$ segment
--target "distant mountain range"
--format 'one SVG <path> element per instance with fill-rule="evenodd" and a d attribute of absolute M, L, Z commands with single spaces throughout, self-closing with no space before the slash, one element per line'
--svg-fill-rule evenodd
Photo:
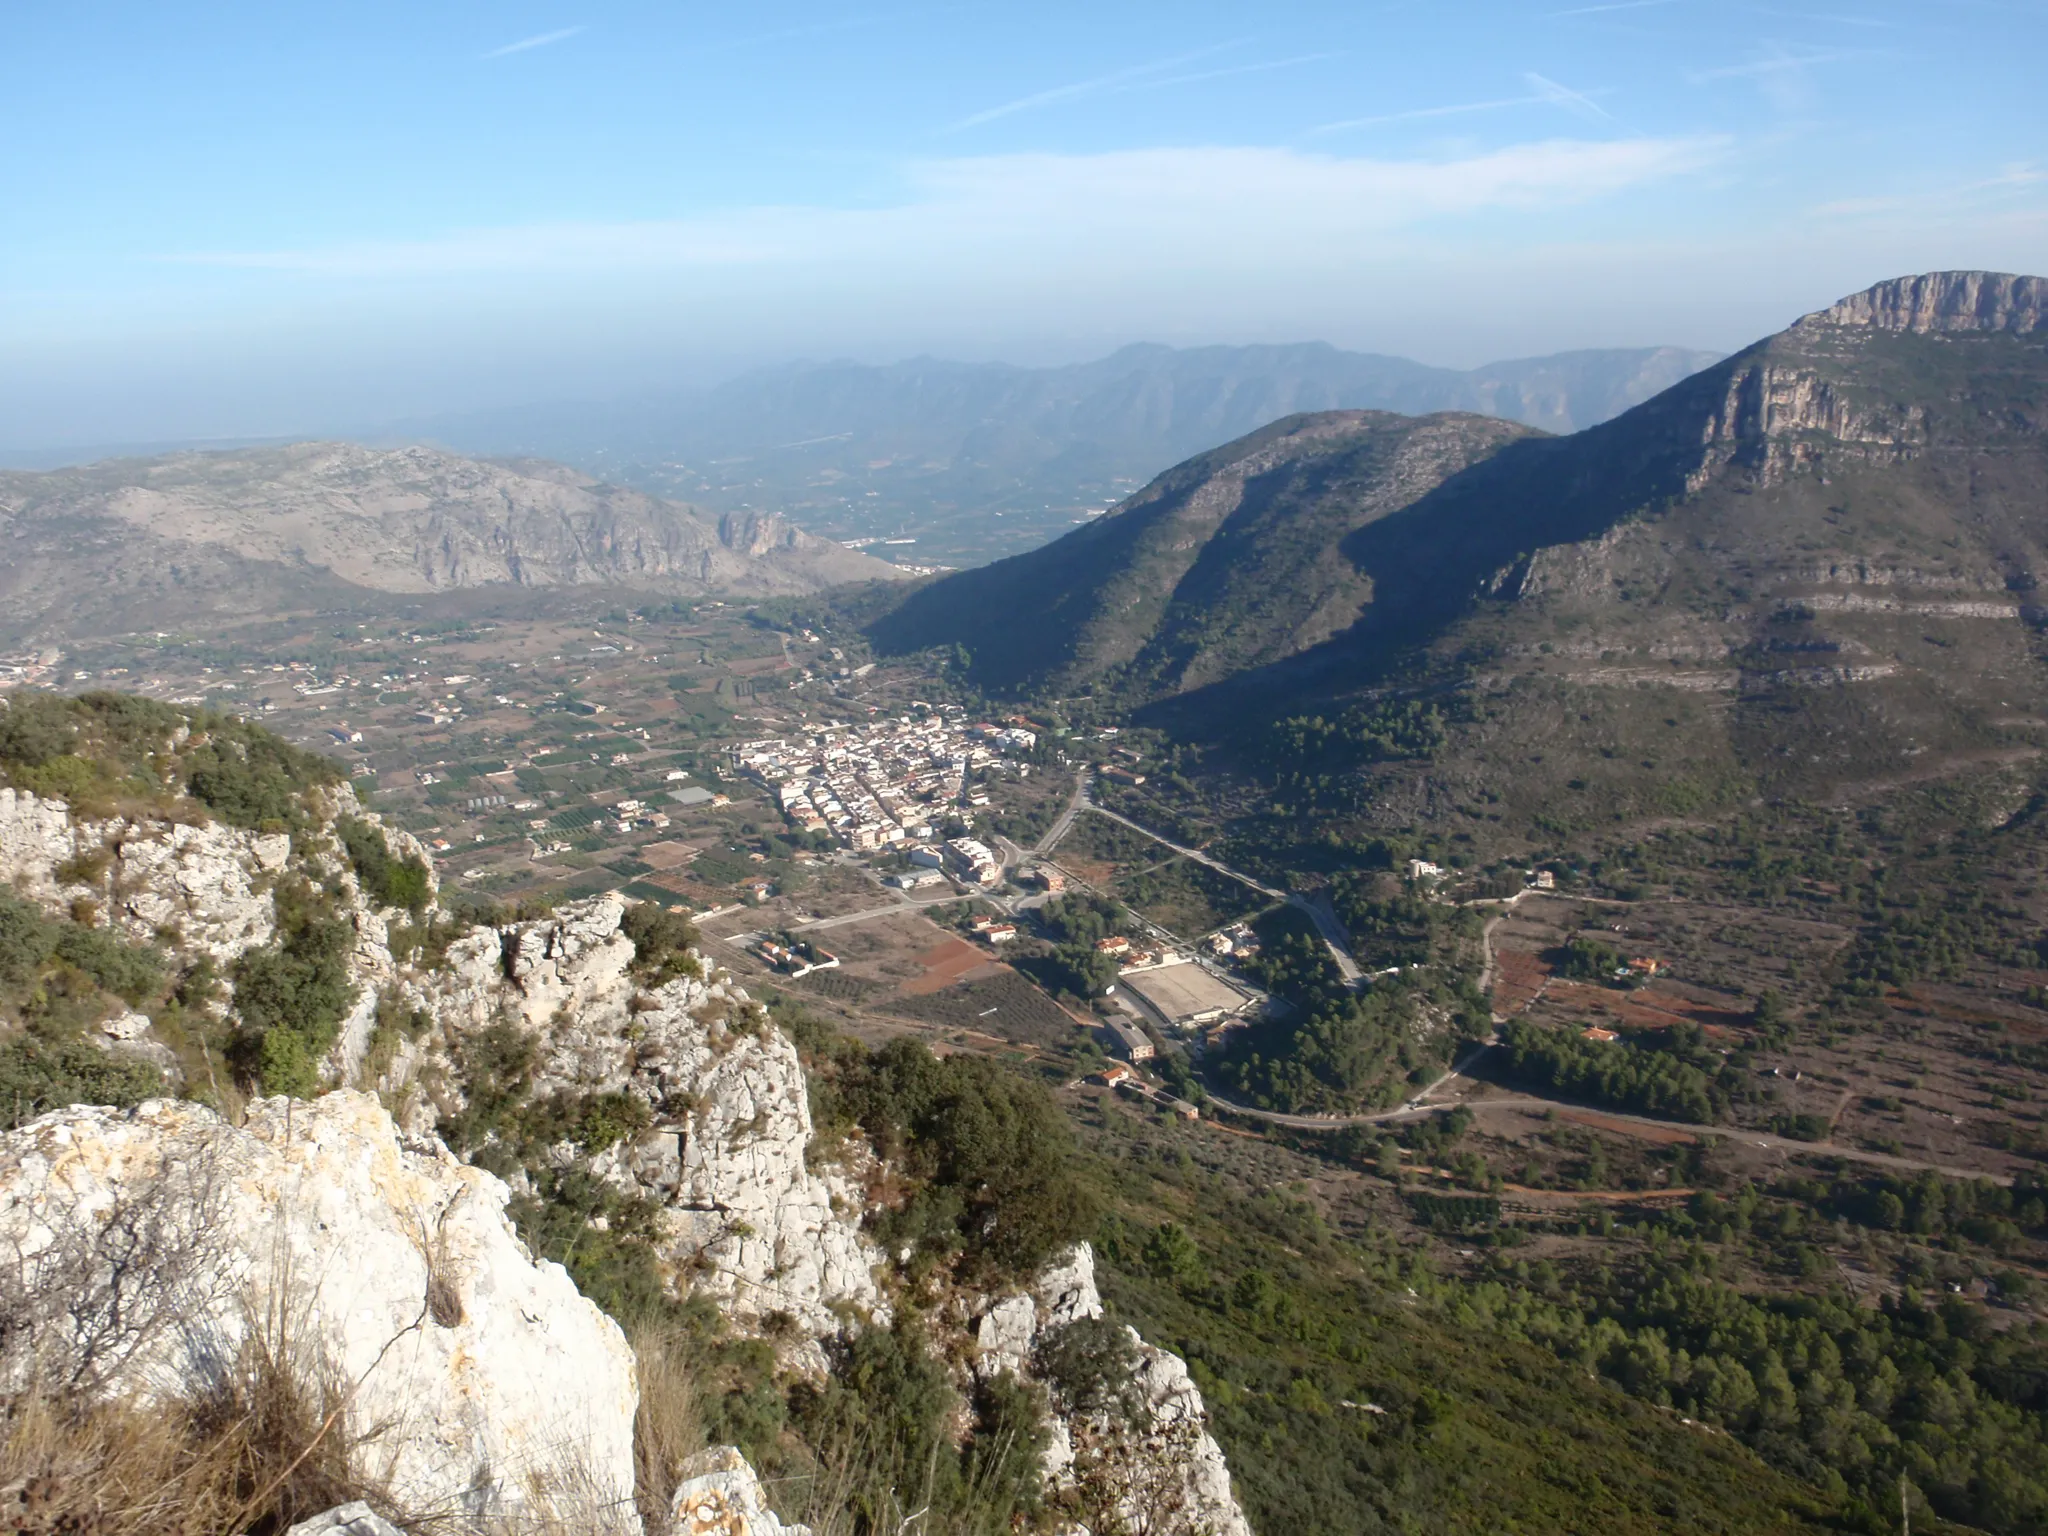
<path fill-rule="evenodd" d="M 773 509 L 835 538 L 873 540 L 894 559 L 929 565 L 964 566 L 1036 546 L 1181 460 L 1296 412 L 1367 408 L 1415 414 L 1462 409 L 1563 433 L 1608 419 L 1713 361 L 1715 354 L 1669 348 L 1574 352 L 1459 371 L 1315 344 L 1187 349 L 1134 345 L 1093 363 L 1038 369 L 920 359 L 878 367 L 847 362 L 793 365 L 746 375 L 707 392 L 585 405 L 553 405 L 411 421 L 385 430 L 385 438 L 431 439 L 470 454 L 542 456 L 721 511 Z"/>
<path fill-rule="evenodd" d="M 387 451 L 336 442 L 114 461 L 47 473 L 0 472 L 0 532 L 8 551 L 0 572 L 0 638 L 10 642 L 163 627 L 347 602 L 371 594 L 431 594 L 483 587 L 609 586 L 679 596 L 725 593 L 754 597 L 802 593 L 843 582 L 900 577 L 900 571 L 765 514 L 710 515 L 545 462 L 483 463 L 424 447 Z"/>
<path fill-rule="evenodd" d="M 885 650 L 962 645 L 985 686 L 1036 696 L 1090 694 L 1226 743 L 1285 713 L 1340 715 L 1397 697 L 1463 697 L 1472 733 L 1437 762 L 1557 820 L 1597 778 L 1626 798 L 1678 779 L 1829 794 L 1845 781 L 1932 771 L 1947 758 L 2017 749 L 2048 728 L 2048 673 L 2038 657 L 2048 540 L 2048 280 L 1958 271 L 1887 282 L 1804 319 L 1600 426 L 1559 438 L 1460 412 L 1417 420 L 1364 411 L 1295 416 L 1178 466 L 1104 517 L 1037 551 L 923 586 L 871 627 Z"/>

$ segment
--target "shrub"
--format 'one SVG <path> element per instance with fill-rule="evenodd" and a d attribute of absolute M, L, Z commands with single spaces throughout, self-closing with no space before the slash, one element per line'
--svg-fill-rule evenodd
<path fill-rule="evenodd" d="M 295 747 L 262 729 L 228 717 L 202 715 L 193 721 L 194 734 L 203 733 L 203 742 L 186 755 L 186 785 L 188 792 L 231 825 L 256 830 L 270 824 L 289 826 L 304 821 L 304 792 L 316 786 L 338 782 L 342 776 L 337 764 Z"/>
<path fill-rule="evenodd" d="M 698 941 L 698 932 L 686 915 L 652 902 L 640 902 L 626 909 L 620 928 L 636 947 L 631 973 L 646 986 L 658 986 L 681 975 L 699 975 L 701 969 L 688 952 Z"/>
<path fill-rule="evenodd" d="M 153 1066 L 138 1060 L 111 1055 L 80 1038 L 49 1039 L 23 1032 L 0 1043 L 0 1126 L 10 1130 L 47 1112 L 80 1102 L 126 1108 L 169 1091 L 162 1076 Z"/>
<path fill-rule="evenodd" d="M 105 990 L 137 1005 L 162 989 L 168 965 L 166 956 L 152 947 L 130 943 L 102 929 L 67 924 L 56 925 L 55 956 L 78 968 Z"/>
<path fill-rule="evenodd" d="M 1106 1317 L 1078 1320 L 1041 1335 L 1033 1354 L 1036 1369 L 1051 1385 L 1058 1401 L 1069 1413 L 1106 1416 L 1124 1423 L 1136 1419 L 1143 1406 L 1136 1387 L 1139 1363 L 1137 1347 L 1126 1327 Z"/>
<path fill-rule="evenodd" d="M 378 907 L 401 907 L 418 920 L 430 901 L 430 875 L 424 863 L 416 855 L 400 860 L 392 857 L 386 837 L 380 829 L 357 817 L 340 817 L 334 824 L 362 889 Z"/>
<path fill-rule="evenodd" d="M 242 1024 L 235 1043 L 237 1066 L 267 1092 L 304 1096 L 317 1090 L 317 1064 L 332 1046 L 356 995 L 345 962 L 354 937 L 348 925 L 331 915 L 331 901 L 298 878 L 279 887 L 274 899 L 279 911 L 279 937 L 271 945 L 247 951 L 234 963 L 234 1003 Z M 271 1039 L 281 1035 L 295 1036 L 295 1043 Z"/>
<path fill-rule="evenodd" d="M 24 986 L 31 981 L 53 952 L 57 938 L 56 925 L 47 919 L 37 906 L 0 891 L 0 983 L 12 987 Z"/>
<path fill-rule="evenodd" d="M 1044 1087 L 979 1056 L 934 1057 L 920 1042 L 900 1037 L 871 1054 L 850 1048 L 835 1064 L 825 1121 L 843 1116 L 861 1126 L 883 1155 L 900 1158 L 925 1186 L 922 1244 L 962 1247 L 980 1262 L 1007 1269 L 1028 1269 L 1093 1230 L 1097 1202 L 1074 1172 L 1076 1156 L 1068 1124 Z"/>

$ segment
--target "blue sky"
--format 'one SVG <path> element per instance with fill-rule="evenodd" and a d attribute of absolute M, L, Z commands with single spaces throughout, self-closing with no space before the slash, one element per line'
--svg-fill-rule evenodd
<path fill-rule="evenodd" d="M 1315 339 L 1457 365 L 1573 347 L 1671 342 L 1728 349 L 1879 277 L 1946 265 L 2048 271 L 2048 0 L 1799 0 L 1753 5 L 1704 0 L 1452 0 L 1374 5 L 1313 0 L 714 6 L 625 0 L 498 4 L 64 4 L 1 3 L 0 446 L 342 429 L 411 413 L 688 383 L 788 357 L 944 355 L 1044 363 L 1096 355 L 1134 339 L 1194 343 Z"/>

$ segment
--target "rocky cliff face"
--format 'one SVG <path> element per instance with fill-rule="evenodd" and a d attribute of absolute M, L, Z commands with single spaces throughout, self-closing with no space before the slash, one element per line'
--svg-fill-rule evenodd
<path fill-rule="evenodd" d="M 425 1516 L 509 1510 L 587 1518 L 604 1508 L 632 1509 L 635 1363 L 618 1328 L 583 1298 L 560 1266 L 532 1261 L 505 1220 L 506 1185 L 430 1143 L 403 1144 L 376 1098 L 342 1091 L 309 1103 L 257 1101 L 239 1128 L 194 1105 L 155 1100 L 127 1113 L 92 1107 L 57 1112 L 0 1139 L 0 1242 L 20 1258 L 15 1303 L 48 1312 L 10 1368 L 62 1372 L 87 1391 L 171 1402 L 202 1387 L 258 1338 L 343 1394 L 356 1457 L 398 1508 Z"/>
<path fill-rule="evenodd" d="M 1874 285 L 1802 320 L 1799 328 L 1862 327 L 1922 334 L 1999 331 L 2024 335 L 2039 328 L 2048 312 L 2048 281 L 2038 277 L 1978 271 L 1948 271 L 1894 279 Z"/>
<path fill-rule="evenodd" d="M 353 935 L 346 962 L 353 998 L 329 1067 L 341 1079 L 366 1045 L 380 992 L 399 970 L 389 950 L 389 923 L 403 914 L 377 911 L 362 894 L 330 830 L 335 816 L 351 816 L 381 830 L 394 855 L 432 866 L 425 846 L 361 808 L 348 784 L 339 784 L 317 792 L 326 829 L 309 834 L 305 850 L 295 855 L 292 835 L 241 830 L 194 814 L 178 817 L 78 817 L 65 802 L 0 786 L 0 881 L 56 912 L 86 915 L 92 923 L 188 959 L 203 955 L 224 969 L 250 950 L 270 944 L 277 932 L 273 888 L 290 867 L 309 873 L 333 891 L 337 914 Z M 151 1061 L 179 1085 L 183 1068 L 143 1013 L 110 1020 L 106 1032 L 123 1053 Z"/>
<path fill-rule="evenodd" d="M 302 877 L 325 889 L 353 937 L 346 966 L 356 997 L 323 1070 L 341 1089 L 309 1102 L 259 1099 L 236 1126 L 191 1103 L 60 1110 L 0 1139 L 0 1243 L 28 1255 L 28 1291 L 56 1307 L 66 1286 L 108 1296 L 121 1260 L 101 1243 L 109 1231 L 146 1230 L 172 1282 L 155 1287 L 154 1322 L 135 1317 L 107 1391 L 168 1393 L 241 1347 L 261 1319 L 288 1305 L 314 1373 L 355 1385 L 350 1407 L 395 1507 L 434 1513 L 631 1498 L 634 1368 L 621 1338 L 554 1265 L 532 1261 L 505 1220 L 506 1203 L 549 1169 L 579 1168 L 656 1211 L 661 1278 L 677 1294 L 713 1297 L 733 1327 L 775 1339 L 786 1369 L 817 1378 L 847 1332 L 890 1324 L 908 1279 L 867 1234 L 866 1167 L 815 1164 L 805 1067 L 761 1007 L 699 955 L 674 956 L 650 979 L 618 897 L 594 897 L 539 919 L 460 934 L 432 966 L 392 955 L 389 931 L 403 914 L 371 910 L 339 849 L 331 817 L 363 814 L 344 786 L 319 790 L 322 817 L 290 836 L 241 832 L 201 817 L 80 819 L 62 802 L 0 788 L 0 876 L 44 905 L 225 965 L 278 936 L 277 886 Z M 1136 1528 L 1227 1536 L 1247 1531 L 1196 1390 L 1179 1358 L 1137 1341 L 1136 1413 L 1054 1418 L 1046 1482 Z M 530 1049 L 526 1090 L 533 1101 L 628 1100 L 641 1111 L 607 1144 L 526 1148 L 509 1184 L 452 1156 L 437 1134 L 462 1124 L 479 1089 L 471 1048 L 508 1035 Z M 968 1383 L 1005 1369 L 1031 1380 L 1038 1342 L 1103 1311 L 1085 1246 L 1007 1294 L 954 1293 L 932 1325 L 931 1347 Z M 678 1530 L 775 1531 L 743 1463 L 700 1468 Z M 178 1071 L 179 1060 L 145 1011 L 107 1020 L 102 1045 Z M 408 1037 L 372 1052 L 377 1019 L 394 1008 L 414 1021 Z M 394 854 L 425 856 L 414 842 L 387 831 Z"/>
<path fill-rule="evenodd" d="M 1205 1536 L 1251 1536 L 1249 1526 L 1233 1498 L 1224 1454 L 1207 1431 L 1204 1404 L 1183 1359 L 1147 1343 L 1129 1327 L 1124 1330 L 1136 1352 L 1138 1413 L 1129 1421 L 1094 1413 L 1054 1419 L 1045 1470 L 1054 1489 L 1086 1489 L 1091 1506 L 1106 1510 L 1115 1528 L 1201 1533 Z M 1062 1328 L 1101 1318 L 1105 1312 L 1095 1283 L 1093 1251 L 1084 1243 L 1053 1263 L 1019 1293 L 993 1302 L 975 1321 L 973 1370 L 986 1378 L 1008 1370 L 1029 1379 L 1037 1345 Z"/>
<path fill-rule="evenodd" d="M 281 448 L 118 461 L 43 474 L 0 474 L 0 520 L 16 553 L 1 583 L 17 626 L 54 634 L 96 624 L 161 623 L 218 605 L 243 616 L 323 595 L 331 601 L 368 592 L 425 593 L 483 586 L 545 587 L 594 584 L 677 595 L 723 592 L 760 596 L 808 591 L 839 582 L 898 577 L 896 568 L 764 516 L 730 515 L 717 526 L 688 506 L 609 485 L 545 461 L 483 462 L 423 447 L 383 451 L 342 443 L 310 443 Z"/>
<path fill-rule="evenodd" d="M 628 974 L 635 946 L 619 929 L 627 904 L 609 895 L 573 905 L 547 918 L 499 930 L 479 929 L 450 948 L 446 971 L 412 984 L 413 994 L 438 1022 L 426 1053 L 396 1062 L 382 1080 L 420 1131 L 430 1130 L 447 1107 L 416 1088 L 424 1054 L 459 1050 L 462 1041 L 499 1020 L 513 1020 L 539 1043 L 534 1094 L 628 1093 L 647 1107 L 652 1128 L 644 1138 L 609 1149 L 597 1162 L 605 1176 L 660 1203 L 667 1229 L 666 1254 L 679 1283 L 721 1298 L 734 1316 L 754 1324 L 776 1312 L 795 1318 L 813 1337 L 834 1335 L 844 1311 L 885 1323 L 891 1312 L 874 1275 L 884 1256 L 859 1230 L 860 1195 L 842 1171 L 813 1172 L 805 1162 L 812 1131 L 804 1073 L 796 1051 L 741 989 L 715 974 L 685 975 L 648 990 Z"/>

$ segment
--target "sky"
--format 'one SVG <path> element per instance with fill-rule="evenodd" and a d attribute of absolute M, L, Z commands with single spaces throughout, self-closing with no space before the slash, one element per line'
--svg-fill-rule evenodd
<path fill-rule="evenodd" d="M 341 432 L 405 416 L 683 387 L 794 358 L 943 356 L 1042 364 L 1094 357 L 1136 340 L 1180 345 L 1314 340 L 1456 366 L 1580 347 L 1673 344 L 1729 350 L 1885 276 L 1955 266 L 2048 273 L 2048 0 L 1604 0 L 1259 0 L 1071 0 L 938 4 L 563 0 L 152 4 L 0 1 L 0 448 Z"/>

